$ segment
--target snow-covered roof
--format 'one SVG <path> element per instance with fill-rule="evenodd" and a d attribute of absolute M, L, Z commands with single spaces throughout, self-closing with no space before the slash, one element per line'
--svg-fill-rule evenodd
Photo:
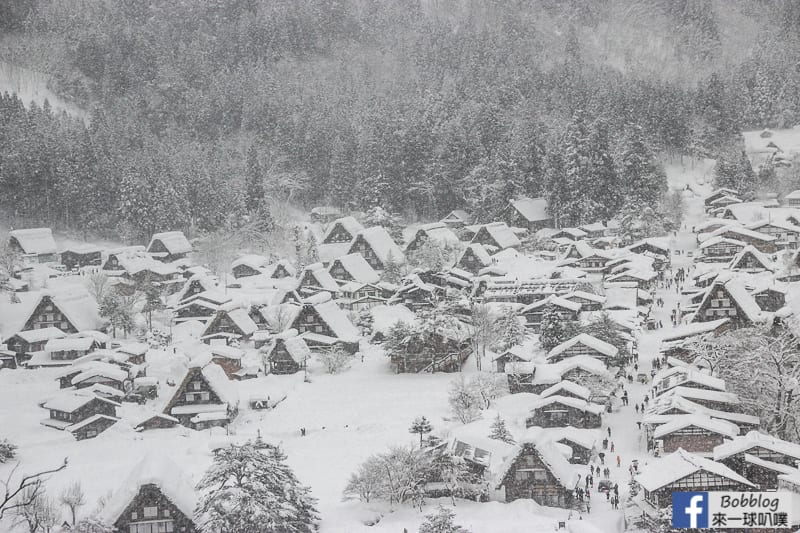
<path fill-rule="evenodd" d="M 151 252 L 156 241 L 160 241 L 170 254 L 183 254 L 191 252 L 192 249 L 191 244 L 185 236 L 182 231 L 168 231 L 154 234 L 147 248 L 147 252 Z"/>
<path fill-rule="evenodd" d="M 800 461 L 800 444 L 795 444 L 761 432 L 754 430 L 744 435 L 725 442 L 719 445 L 714 448 L 714 460 L 721 461 L 729 457 L 760 447 L 795 459 Z"/>
<path fill-rule="evenodd" d="M 118 366 L 110 363 L 105 363 L 101 361 L 94 361 L 83 366 L 80 373 L 73 377 L 71 381 L 72 385 L 76 385 L 94 377 L 101 377 L 114 380 L 121 383 L 128 379 L 128 373 Z"/>
<path fill-rule="evenodd" d="M 704 471 L 750 487 L 756 487 L 752 483 L 723 464 L 702 457 L 688 452 L 682 449 L 678 450 L 664 457 L 655 460 L 644 466 L 641 473 L 634 478 L 646 490 L 652 492 L 693 474 L 699 471 Z"/>
<path fill-rule="evenodd" d="M 347 342 L 357 342 L 360 337 L 359 331 L 352 323 L 345 312 L 334 301 L 330 300 L 329 301 L 314 305 L 314 308 L 321 318 L 330 328 L 338 339 Z"/>
<path fill-rule="evenodd" d="M 594 447 L 599 447 L 598 444 L 602 439 L 603 435 L 600 429 L 590 429 L 576 428 L 571 426 L 551 428 L 543 428 L 536 426 L 528 428 L 520 440 L 525 441 L 541 442 L 546 441 L 558 442 L 562 440 L 567 440 L 590 450 Z"/>
<path fill-rule="evenodd" d="M 471 216 L 467 211 L 459 209 L 455 209 L 442 218 L 441 222 L 461 222 L 465 224 L 469 223 L 471 220 Z"/>
<path fill-rule="evenodd" d="M 102 414 L 95 414 L 85 419 L 70 425 L 65 428 L 66 431 L 73 433 L 100 420 L 107 420 L 116 423 L 119 419 L 119 418 L 106 415 Z"/>
<path fill-rule="evenodd" d="M 569 380 L 564 380 L 547 388 L 540 393 L 540 397 L 543 398 L 558 395 L 562 392 L 567 392 L 577 396 L 587 401 L 591 396 L 591 390 L 584 386 L 575 383 Z"/>
<path fill-rule="evenodd" d="M 194 515 L 198 499 L 194 486 L 185 473 L 170 459 L 162 453 L 155 453 L 151 452 L 144 456 L 122 483 L 115 483 L 116 489 L 101 511 L 101 517 L 107 524 L 114 524 L 120 517 L 130 503 L 135 499 L 143 485 L 154 485 L 158 487 L 162 494 L 186 516 L 191 519 Z"/>
<path fill-rule="evenodd" d="M 703 385 L 715 390 L 726 391 L 725 382 L 723 379 L 717 378 L 693 369 L 682 367 L 671 367 L 673 368 L 664 369 L 656 373 L 652 380 L 653 387 L 663 382 L 667 382 L 672 383 L 672 378 L 675 378 L 675 386 L 679 386 L 684 383 L 688 382 L 692 382 Z"/>
<path fill-rule="evenodd" d="M 502 249 L 510 248 L 518 246 L 521 244 L 520 240 L 510 227 L 504 222 L 493 222 L 479 227 L 475 235 L 483 228 L 497 244 Z"/>
<path fill-rule="evenodd" d="M 98 330 L 103 328 L 105 321 L 99 317 L 97 304 L 92 296 L 82 287 L 71 286 L 69 291 L 62 289 L 24 292 L 16 293 L 19 303 L 5 303 L 0 306 L 0 334 L 5 338 L 9 337 L 21 330 L 43 298 L 48 295 L 55 305 L 78 331 L 87 330 Z"/>
<path fill-rule="evenodd" d="M 720 244 L 726 244 L 730 246 L 734 246 L 739 248 L 743 248 L 747 246 L 747 243 L 740 240 L 733 239 L 721 236 L 715 236 L 703 241 L 698 247 L 700 250 L 704 250 L 710 247 Z"/>
<path fill-rule="evenodd" d="M 629 251 L 642 246 L 647 246 L 658 249 L 665 252 L 667 255 L 669 252 L 669 242 L 667 238 L 661 237 L 653 237 L 649 238 L 646 238 L 639 241 L 628 246 Z"/>
<path fill-rule="evenodd" d="M 701 400 L 712 401 L 718 403 L 723 403 L 732 405 L 736 405 L 740 404 L 740 400 L 737 394 L 730 392 L 715 390 L 700 389 L 689 387 L 678 386 L 665 393 L 670 394 L 696 401 Z"/>
<path fill-rule="evenodd" d="M 762 265 L 765 270 L 774 271 L 775 267 L 772 260 L 765 254 L 760 251 L 752 245 L 749 245 L 736 254 L 729 264 L 728 268 L 733 269 L 738 268 L 738 264 L 748 255 L 752 255 L 758 263 Z"/>
<path fill-rule="evenodd" d="M 380 281 L 380 277 L 377 273 L 364 258 L 360 253 L 352 253 L 336 258 L 327 271 L 332 272 L 335 265 L 339 264 L 353 277 L 355 281 L 362 283 L 376 283 Z"/>
<path fill-rule="evenodd" d="M 529 361 L 533 359 L 534 355 L 535 355 L 533 351 L 527 348 L 522 345 L 516 345 L 511 347 L 503 352 L 495 354 L 491 360 L 496 360 L 501 358 L 509 354 L 514 356 L 525 361 Z"/>
<path fill-rule="evenodd" d="M 71 252 L 77 254 L 87 254 L 101 252 L 102 250 L 99 246 L 89 243 L 74 243 L 67 246 L 63 249 L 62 253 L 67 253 Z"/>
<path fill-rule="evenodd" d="M 238 404 L 238 392 L 236 388 L 231 382 L 221 367 L 215 364 L 206 364 L 202 368 L 202 373 L 209 385 L 219 398 L 229 406 L 234 407 Z"/>
<path fill-rule="evenodd" d="M 750 230 L 744 227 L 737 225 L 733 225 L 720 228 L 711 233 L 712 236 L 722 236 L 728 234 L 740 235 L 752 239 L 767 242 L 772 242 L 776 240 L 774 236 Z"/>
<path fill-rule="evenodd" d="M 508 472 L 526 445 L 533 446 L 542 461 L 548 468 L 555 478 L 561 483 L 563 487 L 570 490 L 574 489 L 580 479 L 580 475 L 575 466 L 571 464 L 562 452 L 560 446 L 550 441 L 520 441 L 520 444 L 516 446 L 516 450 L 510 453 L 494 475 L 495 485 L 499 487 Z"/>
<path fill-rule="evenodd" d="M 513 208 L 529 222 L 539 222 L 549 220 L 551 217 L 548 212 L 549 207 L 546 198 L 539 197 L 537 198 L 520 198 L 510 202 Z"/>
<path fill-rule="evenodd" d="M 339 286 L 329 272 L 322 263 L 315 263 L 306 266 L 300 277 L 303 280 L 307 274 L 310 274 L 316 282 L 313 286 L 315 286 L 327 291 L 335 292 L 339 292 Z"/>
<path fill-rule="evenodd" d="M 556 346 L 547 354 L 547 358 L 550 359 L 564 352 L 577 344 L 581 344 L 590 348 L 608 357 L 613 357 L 617 355 L 618 349 L 612 345 L 585 333 L 582 333 Z"/>
<path fill-rule="evenodd" d="M 300 364 L 310 358 L 311 352 L 303 338 L 299 337 L 291 337 L 284 339 L 284 344 L 288 353 L 296 363 Z"/>
<path fill-rule="evenodd" d="M 419 227 L 414 237 L 414 239 L 424 236 L 432 242 L 434 242 L 441 246 L 454 246 L 460 244 L 460 241 L 457 235 L 445 224 L 441 222 L 436 222 L 434 223 L 426 224 Z"/>
<path fill-rule="evenodd" d="M 567 309 L 574 312 L 580 311 L 582 304 L 556 296 L 550 296 L 546 298 L 533 303 L 521 309 L 520 313 L 526 313 L 546 306 L 550 304 Z"/>
<path fill-rule="evenodd" d="M 352 216 L 346 216 L 335 220 L 329 225 L 321 241 L 325 242 L 336 228 L 340 226 L 353 237 L 360 231 L 364 229 L 363 225 L 358 220 Z"/>
<path fill-rule="evenodd" d="M 58 250 L 50 228 L 32 228 L 28 229 L 13 230 L 9 232 L 9 237 L 15 239 L 22 249 L 24 254 L 55 254 Z"/>
<path fill-rule="evenodd" d="M 739 428 L 734 424 L 721 420 L 708 417 L 701 414 L 676 415 L 670 422 L 663 424 L 656 428 L 653 434 L 654 438 L 659 439 L 685 428 L 694 427 L 704 429 L 710 432 L 722 435 L 729 438 L 733 438 L 739 434 Z"/>
<path fill-rule="evenodd" d="M 575 290 L 561 297 L 568 300 L 574 298 L 584 299 L 598 303 L 605 303 L 607 297 L 579 290 Z"/>
<path fill-rule="evenodd" d="M 65 338 L 66 334 L 58 328 L 51 327 L 36 329 L 17 332 L 16 335 L 26 342 L 31 343 L 42 342 L 40 341 Z"/>
<path fill-rule="evenodd" d="M 249 254 L 240 256 L 231 263 L 231 269 L 244 265 L 256 270 L 266 267 L 269 263 L 269 259 L 263 255 Z"/>
<path fill-rule="evenodd" d="M 82 407 L 92 401 L 97 400 L 111 404 L 119 408 L 117 403 L 97 396 L 93 394 L 69 391 L 63 392 L 45 401 L 41 406 L 46 409 L 70 413 Z"/>
<path fill-rule="evenodd" d="M 572 407 L 576 409 L 598 415 L 604 413 L 604 407 L 605 406 L 577 398 L 569 396 L 554 395 L 542 398 L 531 406 L 532 410 L 539 410 L 556 403 Z"/>
<path fill-rule="evenodd" d="M 694 322 L 686 324 L 677 325 L 673 330 L 667 330 L 662 338 L 662 342 L 669 342 L 688 338 L 712 332 L 730 321 L 727 317 L 722 319 L 705 322 Z"/>
<path fill-rule="evenodd" d="M 405 256 L 401 249 L 394 241 L 386 229 L 381 226 L 375 226 L 361 230 L 351 244 L 348 253 L 358 252 L 355 248 L 355 243 L 358 236 L 362 237 L 369 245 L 382 264 L 385 264 L 391 254 L 391 258 L 396 264 L 401 264 L 405 263 Z"/>
<path fill-rule="evenodd" d="M 69 351 L 88 351 L 95 342 L 93 338 L 89 337 L 87 338 L 53 338 L 47 341 L 44 348 L 44 352 Z"/>
<path fill-rule="evenodd" d="M 322 243 L 317 246 L 317 255 L 320 261 L 325 264 L 331 263 L 334 259 L 350 253 L 351 242 L 345 242 L 341 243 Z"/>
<path fill-rule="evenodd" d="M 209 345 L 208 350 L 212 357 L 217 357 L 229 359 L 240 360 L 244 357 L 245 351 L 237 347 L 224 345 Z"/>
<path fill-rule="evenodd" d="M 488 253 L 483 245 L 479 243 L 473 243 L 468 245 L 468 248 L 481 263 L 486 266 L 491 265 L 492 261 L 490 254 Z M 465 250 L 465 254 L 468 252 Z"/>

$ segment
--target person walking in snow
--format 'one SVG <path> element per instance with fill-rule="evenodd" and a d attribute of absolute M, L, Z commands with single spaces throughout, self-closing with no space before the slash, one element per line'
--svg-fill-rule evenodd
<path fill-rule="evenodd" d="M 618 469 L 621 465 L 621 458 L 618 454 L 616 458 L 617 464 Z"/>
<path fill-rule="evenodd" d="M 642 425 L 641 421 L 637 421 L 637 424 L 640 431 L 641 429 L 641 423 Z"/>
<path fill-rule="evenodd" d="M 600 468 L 599 464 L 596 468 L 596 475 L 599 476 L 600 474 Z"/>
<path fill-rule="evenodd" d="M 638 415 L 639 409 L 639 404 L 637 404 L 639 403 L 635 404 L 635 411 Z"/>
<path fill-rule="evenodd" d="M 607 429 L 608 437 L 610 438 L 612 434 L 612 432 L 610 426 Z"/>

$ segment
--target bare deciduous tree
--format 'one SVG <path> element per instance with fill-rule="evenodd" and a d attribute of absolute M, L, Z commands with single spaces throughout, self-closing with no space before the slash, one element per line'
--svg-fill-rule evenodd
<path fill-rule="evenodd" d="M 87 280 L 87 287 L 90 293 L 94 298 L 97 303 L 101 302 L 111 288 L 110 286 L 109 279 L 106 275 L 100 272 L 98 272 L 90 275 Z"/>
<path fill-rule="evenodd" d="M 484 304 L 473 303 L 471 307 L 471 317 L 469 325 L 469 330 L 472 347 L 476 360 L 477 369 L 482 370 L 482 361 L 485 357 L 487 346 L 491 346 L 497 342 L 502 332 L 497 326 L 497 318 L 488 305 Z"/>
<path fill-rule="evenodd" d="M 86 504 L 85 497 L 80 481 L 75 481 L 62 491 L 60 498 L 60 502 L 69 509 L 71 516 L 71 522 L 74 526 L 77 522 L 76 518 L 78 509 Z"/>
<path fill-rule="evenodd" d="M 11 470 L 5 481 L 0 481 L 3 486 L 3 492 L 0 496 L 0 521 L 7 512 L 14 513 L 19 508 L 30 504 L 33 499 L 44 490 L 44 483 L 48 475 L 61 471 L 67 467 L 67 461 L 66 457 L 60 466 L 46 470 L 31 474 L 24 474 L 17 478 L 17 473 L 20 463 L 17 463 Z"/>

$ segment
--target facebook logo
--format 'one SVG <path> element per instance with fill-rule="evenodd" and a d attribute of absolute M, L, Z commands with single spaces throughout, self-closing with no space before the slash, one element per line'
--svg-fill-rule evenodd
<path fill-rule="evenodd" d="M 709 498 L 707 492 L 674 492 L 672 495 L 672 527 L 679 528 L 707 528 L 709 521 Z"/>

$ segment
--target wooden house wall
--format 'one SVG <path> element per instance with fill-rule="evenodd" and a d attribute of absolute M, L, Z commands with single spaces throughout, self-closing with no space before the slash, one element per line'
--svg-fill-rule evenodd
<path fill-rule="evenodd" d="M 725 440 L 722 435 L 710 432 L 704 429 L 695 427 L 688 427 L 664 436 L 660 439 L 663 443 L 663 449 L 664 453 L 671 453 L 680 448 L 693 453 L 707 453 L 712 452 L 715 446 L 722 444 Z"/>
<path fill-rule="evenodd" d="M 324 322 L 312 305 L 304 305 L 300 312 L 293 323 L 292 328 L 297 329 L 300 334 L 307 332 L 317 333 L 325 336 L 335 337 L 334 333 L 325 321 Z"/>
<path fill-rule="evenodd" d="M 774 312 L 780 309 L 786 305 L 786 297 L 783 292 L 771 290 L 766 290 L 754 295 L 754 299 L 762 311 L 769 312 Z"/>
<path fill-rule="evenodd" d="M 460 259 L 457 266 L 471 273 L 475 274 L 486 266 L 475 254 L 471 248 L 468 247 Z"/>
<path fill-rule="evenodd" d="M 178 418 L 181 424 L 187 427 L 192 427 L 190 420 L 196 414 L 176 415 L 172 415 L 171 411 L 173 407 L 186 405 L 225 404 L 213 390 L 202 373 L 201 368 L 191 368 L 186 376 L 175 392 L 172 398 L 164 409 L 164 413 Z"/>
<path fill-rule="evenodd" d="M 222 368 L 226 375 L 229 379 L 233 379 L 234 374 L 239 371 L 240 371 L 242 367 L 240 359 L 234 359 L 225 357 L 217 356 L 212 357 L 212 362 Z"/>
<path fill-rule="evenodd" d="M 721 318 L 729 318 L 733 326 L 740 327 L 745 326 L 750 324 L 750 320 L 745 316 L 742 310 L 730 295 L 725 287 L 721 285 L 711 287 L 712 294 L 708 297 L 695 314 L 695 321 L 700 322 L 704 322 L 717 320 Z"/>
<path fill-rule="evenodd" d="M 578 464 L 587 465 L 591 462 L 592 450 L 572 441 L 566 437 L 556 442 L 569 446 L 572 450 L 572 454 L 569 460 L 571 464 Z"/>
<path fill-rule="evenodd" d="M 341 223 L 336 222 L 331 230 L 328 234 L 324 239 L 322 244 L 344 243 L 348 243 L 352 241 L 354 235 L 347 231 Z"/>
<path fill-rule="evenodd" d="M 175 318 L 208 318 L 213 316 L 217 313 L 215 310 L 205 306 L 203 306 L 193 303 L 188 306 L 175 311 Z"/>
<path fill-rule="evenodd" d="M 775 253 L 776 249 L 774 241 L 770 242 L 763 241 L 763 240 L 735 232 L 729 231 L 721 234 L 722 237 L 743 242 L 752 245 L 760 251 L 768 254 Z"/>
<path fill-rule="evenodd" d="M 581 355 L 585 355 L 600 359 L 600 360 L 604 360 L 608 357 L 604 354 L 580 342 L 579 342 L 550 359 L 550 361 L 555 362 L 574 356 Z"/>
<path fill-rule="evenodd" d="M 153 521 L 173 522 L 171 531 L 183 533 L 196 533 L 200 532 L 189 517 L 185 516 L 161 491 L 155 484 L 145 484 L 140 487 L 137 495 L 128 505 L 114 524 L 117 531 L 128 533 L 140 533 L 149 532 L 147 524 Z M 155 507 L 155 516 L 145 515 L 145 507 L 152 513 Z M 140 531 L 135 525 L 140 523 L 144 526 Z M 154 533 L 161 530 L 153 529 Z"/>
<path fill-rule="evenodd" d="M 371 246 L 362 235 L 358 235 L 349 250 L 349 253 L 357 253 L 361 254 L 368 264 L 376 270 L 383 270 L 383 264 L 374 251 Z M 395 258 L 395 260 L 399 260 L 399 258 Z"/>
<path fill-rule="evenodd" d="M 95 437 L 116 423 L 116 420 L 112 420 L 104 418 L 101 418 L 90 423 L 71 433 L 78 440 L 83 440 Z"/>
<path fill-rule="evenodd" d="M 239 264 L 232 268 L 232 272 L 235 278 L 239 278 L 255 276 L 260 274 L 261 272 L 250 266 L 245 264 Z"/>
<path fill-rule="evenodd" d="M 737 482 L 721 476 L 701 470 L 658 489 L 653 491 L 645 491 L 645 499 L 658 508 L 662 508 L 669 507 L 672 503 L 672 492 L 703 491 L 750 491 L 754 489 Z"/>
<path fill-rule="evenodd" d="M 506 503 L 520 499 L 531 499 L 541 505 L 566 508 L 570 507 L 572 503 L 572 486 L 568 489 L 562 486 L 536 452 L 533 446 L 526 444 L 504 477 L 502 485 L 505 489 L 505 495 Z"/>
<path fill-rule="evenodd" d="M 330 275 L 336 280 L 352 281 L 354 278 L 347 269 L 346 270 L 339 259 L 338 259 L 333 262 L 329 271 Z"/>
<path fill-rule="evenodd" d="M 282 279 L 287 277 L 291 277 L 291 275 L 282 264 L 275 267 L 271 275 L 271 278 L 276 279 Z"/>
<path fill-rule="evenodd" d="M 86 266 L 100 266 L 102 262 L 102 257 L 100 251 L 85 253 L 78 253 L 71 251 L 66 251 L 61 254 L 61 263 L 69 270 Z"/>
<path fill-rule="evenodd" d="M 113 405 L 98 399 L 93 400 L 70 413 L 50 409 L 50 418 L 56 420 L 68 421 L 72 423 L 77 423 L 96 414 L 101 414 L 109 416 L 116 417 L 116 407 Z"/>
<path fill-rule="evenodd" d="M 212 320 L 212 322 L 206 330 L 205 334 L 208 335 L 220 333 L 231 333 L 239 335 L 243 335 L 244 333 L 230 318 L 226 312 L 218 312 Z"/>
<path fill-rule="evenodd" d="M 270 370 L 271 374 L 292 374 L 298 372 L 303 367 L 292 358 L 281 339 L 278 339 L 275 346 L 269 356 Z"/>
<path fill-rule="evenodd" d="M 537 426 L 545 428 L 570 426 L 585 429 L 601 427 L 601 416 L 592 413 L 586 412 L 574 407 L 557 403 L 553 403 L 534 410 L 533 415 L 526 420 L 526 426 L 529 427 Z"/>
<path fill-rule="evenodd" d="M 49 296 L 43 296 L 41 300 L 27 321 L 22 329 L 23 331 L 51 327 L 55 327 L 60 329 L 66 333 L 78 333 L 76 328 L 61 311 Z"/>

